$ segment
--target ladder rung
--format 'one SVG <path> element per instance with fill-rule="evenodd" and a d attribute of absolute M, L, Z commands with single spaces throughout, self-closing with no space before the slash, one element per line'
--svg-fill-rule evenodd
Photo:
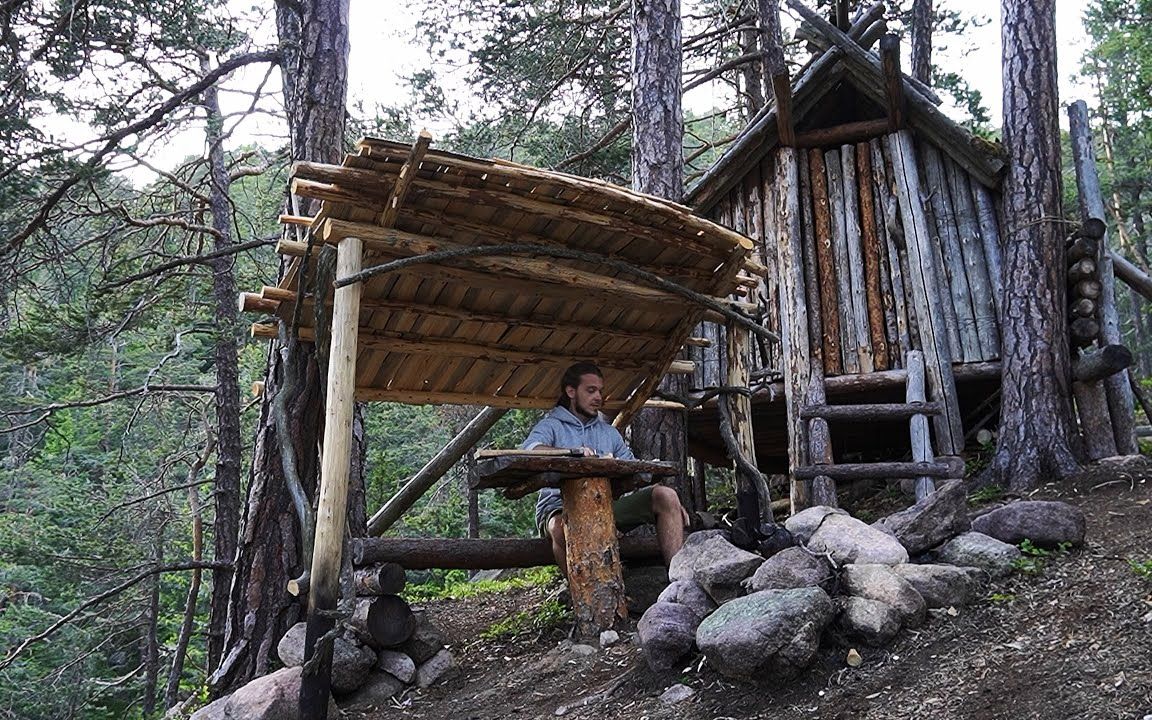
<path fill-rule="evenodd" d="M 958 457 L 949 457 L 930 462 L 889 462 L 842 464 L 838 465 L 813 465 L 794 468 L 793 475 L 798 480 L 809 480 L 819 476 L 826 476 L 836 480 L 893 479 L 926 477 L 943 478 L 963 478 L 964 470 L 963 460 Z"/>
<path fill-rule="evenodd" d="M 814 405 L 802 408 L 799 416 L 804 419 L 823 418 L 827 420 L 884 421 L 906 420 L 918 415 L 939 415 L 942 410 L 941 403 L 933 401 L 920 403 L 863 404 L 845 405 Z"/>

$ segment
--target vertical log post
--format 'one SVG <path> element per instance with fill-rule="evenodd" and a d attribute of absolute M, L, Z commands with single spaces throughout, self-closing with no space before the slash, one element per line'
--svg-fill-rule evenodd
<path fill-rule="evenodd" d="M 906 403 L 922 403 L 926 402 L 925 381 L 925 369 L 923 352 L 914 350 L 907 354 L 906 362 L 907 372 Z M 911 449 L 914 462 L 930 462 L 934 459 L 932 450 L 927 417 L 923 414 L 918 414 L 910 418 Z M 932 493 L 935 489 L 933 481 L 930 477 L 917 477 L 915 481 L 915 496 L 917 503 Z"/>
<path fill-rule="evenodd" d="M 907 246 L 913 301 L 926 363 L 926 372 L 935 398 L 942 403 L 943 411 L 933 419 L 941 455 L 957 455 L 963 447 L 963 431 L 952 367 L 952 358 L 942 306 L 941 287 L 933 257 L 931 237 L 919 193 L 921 186 L 912 136 L 906 129 L 887 136 L 896 183 L 896 188 Z"/>
<path fill-rule="evenodd" d="M 1084 101 L 1077 101 L 1068 107 L 1072 149 L 1075 164 L 1082 220 L 1095 218 L 1101 220 L 1106 218 L 1089 127 L 1087 107 Z M 1134 401 L 1126 370 L 1104 380 L 1117 451 L 1122 455 L 1138 454 L 1134 430 Z M 1118 315 L 1115 302 L 1115 282 L 1111 256 L 1107 250 L 1108 238 L 1106 233 L 1099 243 L 1097 259 L 1099 281 L 1101 285 L 1099 308 L 1101 328 L 1101 345 L 1120 344 Z"/>
<path fill-rule="evenodd" d="M 893 132 L 903 128 L 905 111 L 904 107 L 905 103 L 899 49 L 899 38 L 893 34 L 885 34 L 880 41 L 880 49 L 881 63 L 884 76 L 889 131 Z"/>
<path fill-rule="evenodd" d="M 828 375 L 838 375 L 842 373 L 841 352 L 841 335 L 837 296 L 838 279 L 832 240 L 831 217 L 823 152 L 817 148 L 809 151 L 809 165 L 813 208 L 815 253 L 812 260 L 818 269 L 821 304 L 820 309 L 822 333 L 819 341 L 822 347 L 824 373 Z"/>
<path fill-rule="evenodd" d="M 728 386 L 736 388 L 748 388 L 750 383 L 750 363 L 751 347 L 748 330 L 742 326 L 731 323 L 726 326 Z M 757 467 L 752 419 L 751 397 L 743 394 L 727 394 L 721 401 L 727 403 L 732 430 L 740 453 L 752 467 Z M 747 518 L 753 527 L 760 523 L 773 523 L 771 499 L 767 480 L 761 472 L 750 478 L 742 471 L 738 462 L 736 472 L 738 497 L 757 498 L 756 516 Z M 750 501 L 738 505 L 750 506 Z M 740 507 L 742 518 L 744 507 Z"/>
<path fill-rule="evenodd" d="M 760 17 L 760 35 L 765 75 L 770 78 L 771 88 L 777 111 L 777 125 L 780 144 L 787 147 L 795 146 L 796 140 L 792 111 L 792 90 L 782 48 L 782 40 L 779 17 L 779 0 L 759 0 L 757 7 Z"/>
<path fill-rule="evenodd" d="M 569 588 L 575 616 L 577 634 L 583 638 L 596 638 L 601 631 L 620 628 L 627 615 L 618 541 L 613 520 L 611 483 L 607 477 L 566 479 L 561 484 Z"/>
<path fill-rule="evenodd" d="M 342 544 L 344 539 L 353 418 L 359 308 L 362 284 L 355 283 L 335 290 L 330 358 L 329 359 L 321 479 L 311 568 L 305 655 L 306 663 L 319 651 L 319 662 L 302 677 L 299 701 L 300 717 L 304 720 L 319 720 L 327 716 L 331 677 L 331 642 L 317 647 L 317 641 L 333 628 L 335 620 L 331 613 L 336 609 L 340 582 Z M 362 241 L 350 236 L 340 241 L 337 260 L 337 279 L 360 272 L 362 261 Z"/>
<path fill-rule="evenodd" d="M 807 431 L 799 413 L 805 403 L 813 364 L 810 349 L 808 319 L 809 311 L 805 289 L 799 190 L 800 186 L 796 150 L 789 148 L 780 148 L 777 153 L 776 179 L 775 183 L 777 202 L 772 210 L 776 216 L 777 235 L 775 239 L 778 253 L 780 292 L 781 344 L 785 357 L 784 365 L 786 405 L 789 433 L 789 471 L 808 464 Z M 793 479 L 790 495 L 793 513 L 811 504 L 810 490 L 805 482 Z"/>

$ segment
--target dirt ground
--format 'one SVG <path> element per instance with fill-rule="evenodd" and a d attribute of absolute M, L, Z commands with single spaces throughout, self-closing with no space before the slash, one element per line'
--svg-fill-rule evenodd
<path fill-rule="evenodd" d="M 756 686 L 735 683 L 719 675 L 698 655 L 675 672 L 656 674 L 647 668 L 632 631 L 624 634 L 622 643 L 583 657 L 571 651 L 563 629 L 497 642 L 477 639 L 481 632 L 514 613 L 537 606 L 549 592 L 538 588 L 465 601 L 446 601 L 427 607 L 434 620 L 450 637 L 458 664 L 456 676 L 439 686 L 394 698 L 394 705 L 363 716 L 364 720 L 395 718 L 462 720 L 497 718 L 626 718 L 630 720 L 771 718 L 785 720 L 911 719 L 954 720 L 1152 719 L 1152 576 L 1139 573 L 1129 562 L 1152 563 L 1152 466 L 1095 467 L 1070 480 L 1040 488 L 1031 498 L 1064 500 L 1082 508 L 1088 517 L 1088 541 L 1084 549 L 1046 558 L 1034 572 L 1020 572 L 992 586 L 984 600 L 953 615 L 937 610 L 919 630 L 905 630 L 890 646 L 880 649 L 852 645 L 828 636 L 814 664 L 800 677 L 785 681 L 768 678 Z M 660 695 L 678 682 L 696 691 L 688 699 L 669 704 Z M 865 662 L 851 669 L 844 660 L 850 647 L 856 647 Z"/>

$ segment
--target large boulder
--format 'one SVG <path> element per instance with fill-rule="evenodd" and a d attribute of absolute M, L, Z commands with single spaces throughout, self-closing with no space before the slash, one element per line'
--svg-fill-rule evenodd
<path fill-rule="evenodd" d="M 1038 547 L 1053 548 L 1066 543 L 1072 546 L 1083 546 L 1086 532 L 1086 519 L 1082 511 L 1067 503 L 1056 501 L 1019 501 L 1008 504 L 978 517 L 972 523 L 971 529 L 1015 546 L 1026 539 Z"/>
<path fill-rule="evenodd" d="M 922 624 L 926 614 L 926 604 L 924 599 L 909 582 L 895 572 L 891 566 L 876 564 L 854 564 L 844 566 L 841 577 L 842 587 L 846 594 L 883 603 L 893 608 L 898 612 L 903 624 L 913 628 Z"/>
<path fill-rule="evenodd" d="M 889 642 L 900 630 L 902 623 L 901 614 L 897 609 L 883 602 L 866 598 L 850 596 L 837 599 L 841 610 L 837 622 L 838 628 L 847 635 L 858 638 L 867 644 L 874 646 L 880 646 Z"/>
<path fill-rule="evenodd" d="M 766 590 L 733 600 L 723 605 L 702 622 L 696 632 L 696 641 L 699 648 L 719 671 L 733 678 L 752 680 L 772 680 L 794 675 L 810 663 L 818 648 L 822 632 L 836 614 L 833 603 L 826 593 L 818 588 L 800 588 L 785 590 Z"/>
<path fill-rule="evenodd" d="M 876 524 L 878 528 L 895 536 L 911 555 L 918 555 L 969 529 L 970 524 L 963 480 L 951 480 L 942 484 L 936 491 L 910 507 L 880 520 Z"/>
<path fill-rule="evenodd" d="M 689 536 L 681 550 L 672 558 L 668 572 L 669 580 L 696 580 L 717 603 L 722 603 L 741 595 L 741 582 L 753 573 L 764 561 L 763 557 L 738 548 L 718 534 L 701 537 L 701 532 Z"/>
<path fill-rule="evenodd" d="M 784 523 L 785 527 L 797 542 L 807 544 L 813 535 L 821 526 L 827 517 L 831 515 L 841 515 L 848 516 L 847 512 L 841 509 L 828 506 L 815 506 L 806 509 L 789 517 Z"/>
<path fill-rule="evenodd" d="M 852 563 L 874 563 L 894 565 L 908 561 L 908 552 L 896 538 L 876 528 L 872 527 L 836 508 L 819 506 L 807 509 L 788 519 L 785 524 L 788 530 L 812 551 L 820 553 L 828 552 L 837 564 Z"/>
<path fill-rule="evenodd" d="M 338 635 L 333 642 L 331 680 L 332 691 L 337 694 L 349 693 L 360 687 L 377 661 L 377 655 L 374 651 L 356 642 L 350 636 Z M 289 667 L 303 666 L 306 629 L 306 622 L 300 622 L 293 626 L 282 638 L 277 647 L 277 653 L 283 663 Z"/>
<path fill-rule="evenodd" d="M 935 552 L 939 561 L 953 565 L 977 568 L 986 572 L 993 578 L 1000 578 L 1013 572 L 1015 562 L 1021 557 L 1021 552 L 1017 547 L 976 531 L 970 531 L 954 538 L 938 548 Z"/>
<path fill-rule="evenodd" d="M 677 580 L 667 586 L 658 598 L 658 602 L 669 602 L 686 606 L 693 610 L 701 620 L 709 615 L 718 606 L 699 584 L 693 580 Z"/>
<path fill-rule="evenodd" d="M 983 588 L 984 575 L 975 568 L 941 564 L 903 564 L 892 567 L 894 571 L 912 585 L 925 601 L 928 608 L 945 608 L 969 603 L 978 598 Z"/>
<path fill-rule="evenodd" d="M 638 624 L 638 636 L 647 662 L 653 670 L 661 671 L 670 669 L 692 651 L 701 617 L 689 605 L 660 601 L 649 607 L 641 618 Z"/>
<path fill-rule="evenodd" d="M 774 589 L 787 589 L 819 586 L 827 590 L 833 579 L 832 569 L 824 558 L 815 556 L 800 547 L 791 547 L 781 551 L 766 560 L 744 584 L 746 589 L 751 592 Z"/>
<path fill-rule="evenodd" d="M 217 700 L 192 714 L 191 720 L 296 720 L 299 716 L 299 698 L 302 668 L 297 666 L 284 668 L 256 679 L 243 686 L 230 695 Z M 341 716 L 336 704 L 329 700 L 327 718 L 335 720 Z"/>

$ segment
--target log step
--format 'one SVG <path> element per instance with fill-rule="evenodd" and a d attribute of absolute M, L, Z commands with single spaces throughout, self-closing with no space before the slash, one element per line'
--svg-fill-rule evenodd
<path fill-rule="evenodd" d="M 907 420 L 918 415 L 939 415 L 943 410 L 940 402 L 928 402 L 838 405 L 813 405 L 801 409 L 800 417 L 804 419 L 822 418 L 828 420 L 871 421 L 892 421 Z"/>
<path fill-rule="evenodd" d="M 940 478 L 963 478 L 964 466 L 962 459 L 958 457 L 949 457 L 930 462 L 889 462 L 802 466 L 795 469 L 794 475 L 797 480 L 809 480 L 821 476 L 827 476 L 834 480 L 895 479 L 927 477 Z"/>

